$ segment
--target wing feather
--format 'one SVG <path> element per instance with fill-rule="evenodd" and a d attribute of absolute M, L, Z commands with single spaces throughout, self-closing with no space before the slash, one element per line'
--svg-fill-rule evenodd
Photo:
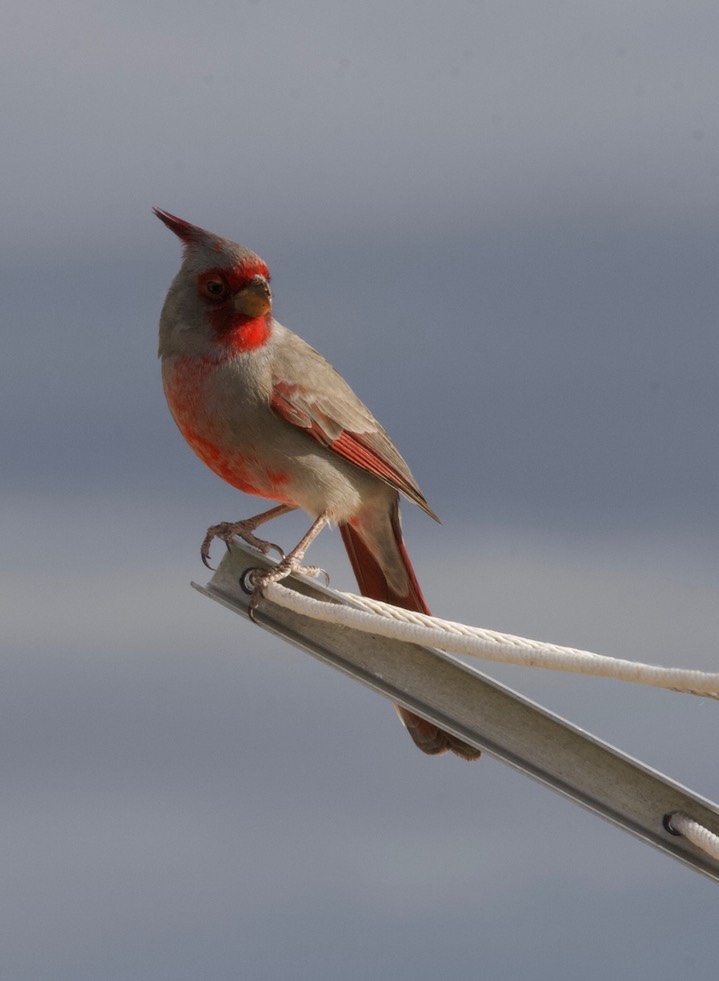
<path fill-rule="evenodd" d="M 403 493 L 431 516 L 438 520 L 419 489 L 406 463 L 387 434 L 367 408 L 331 366 L 321 358 L 320 365 L 326 369 L 327 387 L 322 392 L 301 382 L 274 377 L 271 405 L 276 414 L 290 424 L 303 430 L 318 443 L 328 448 L 361 469 L 371 473 Z M 313 365 L 316 373 L 318 364 L 316 360 Z"/>

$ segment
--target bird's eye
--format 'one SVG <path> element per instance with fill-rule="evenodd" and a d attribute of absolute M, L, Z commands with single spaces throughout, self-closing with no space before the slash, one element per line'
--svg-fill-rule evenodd
<path fill-rule="evenodd" d="M 225 283 L 221 280 L 217 279 L 209 279 L 204 284 L 204 289 L 207 294 L 215 300 L 224 296 L 226 289 Z"/>

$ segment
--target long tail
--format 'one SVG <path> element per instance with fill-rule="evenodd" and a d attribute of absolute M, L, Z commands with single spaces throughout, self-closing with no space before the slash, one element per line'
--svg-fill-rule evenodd
<path fill-rule="evenodd" d="M 389 558 L 390 564 L 399 565 L 401 575 L 394 580 L 402 583 L 402 589 L 391 583 L 385 570 L 378 560 L 377 535 L 372 549 L 359 532 L 363 525 L 342 524 L 340 530 L 361 594 L 406 609 L 430 614 L 406 550 L 401 530 L 399 512 L 399 496 L 395 495 L 389 514 L 389 526 L 380 535 L 385 561 Z M 450 751 L 467 760 L 479 759 L 480 751 L 402 707 L 395 706 L 399 716 L 418 748 L 429 755 L 437 755 Z"/>

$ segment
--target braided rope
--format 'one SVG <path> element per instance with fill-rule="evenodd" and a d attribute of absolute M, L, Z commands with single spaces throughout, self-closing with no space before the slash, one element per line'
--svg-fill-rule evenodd
<path fill-rule="evenodd" d="M 582 650 L 551 644 L 441 619 L 397 607 L 350 593 L 339 593 L 351 602 L 352 606 L 317 600 L 287 588 L 280 583 L 269 583 L 263 591 L 266 598 L 299 614 L 394 639 L 439 648 L 447 652 L 494 661 L 608 678 L 719 699 L 719 674 L 679 668 L 663 667 L 609 657 Z"/>

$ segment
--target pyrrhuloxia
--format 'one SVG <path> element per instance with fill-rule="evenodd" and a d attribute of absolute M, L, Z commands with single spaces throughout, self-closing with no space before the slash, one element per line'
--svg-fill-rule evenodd
<path fill-rule="evenodd" d="M 239 490 L 278 502 L 278 506 L 254 518 L 211 526 L 202 545 L 205 562 L 214 536 L 229 541 L 235 534 L 266 550 L 271 546 L 253 536 L 258 524 L 287 511 L 300 507 L 315 519 L 309 533 L 268 578 L 276 579 L 297 568 L 311 539 L 330 521 L 338 525 L 362 594 L 412 610 L 429 612 L 405 549 L 400 527 L 399 491 L 435 518 L 408 467 L 382 427 L 339 374 L 313 348 L 273 319 L 269 268 L 252 250 L 206 231 L 157 208 L 154 213 L 181 239 L 185 257 L 167 295 L 161 315 L 159 350 L 165 394 L 172 415 L 192 450 L 217 474 Z M 397 711 L 417 746 L 426 753 L 437 754 L 450 750 L 467 760 L 479 757 L 479 751 L 399 706 Z"/>

